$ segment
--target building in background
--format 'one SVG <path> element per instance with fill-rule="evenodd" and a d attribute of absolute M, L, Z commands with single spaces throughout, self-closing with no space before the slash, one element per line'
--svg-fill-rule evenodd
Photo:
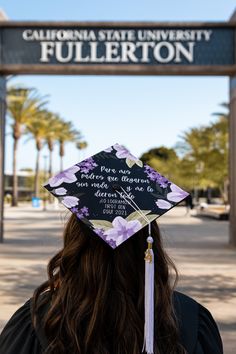
<path fill-rule="evenodd" d="M 30 201 L 33 196 L 33 187 L 34 173 L 31 169 L 27 170 L 18 171 L 17 175 L 18 181 L 18 196 L 20 201 Z M 6 201 L 12 200 L 11 199 L 12 193 L 13 177 L 12 173 L 6 171 L 4 178 L 4 194 Z"/>

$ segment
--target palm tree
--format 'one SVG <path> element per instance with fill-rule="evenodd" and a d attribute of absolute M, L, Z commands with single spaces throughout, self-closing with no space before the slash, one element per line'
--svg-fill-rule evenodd
<path fill-rule="evenodd" d="M 49 152 L 49 166 L 48 173 L 51 178 L 53 169 L 52 164 L 52 159 L 55 142 L 56 142 L 60 133 L 61 128 L 61 124 L 62 122 L 60 117 L 56 114 L 49 111 L 45 111 L 45 116 L 47 128 L 46 135 L 45 137 Z"/>
<path fill-rule="evenodd" d="M 34 138 L 36 146 L 37 153 L 36 158 L 35 172 L 34 189 L 34 193 L 35 197 L 39 197 L 39 172 L 40 156 L 48 131 L 47 111 L 43 110 L 39 110 L 34 113 L 34 116 L 27 122 L 26 127 L 26 132 L 28 133 Z"/>
<path fill-rule="evenodd" d="M 222 103 L 218 105 L 220 106 L 225 110 L 227 111 L 225 112 L 215 112 L 211 115 L 214 115 L 221 118 L 225 118 L 225 119 L 229 120 L 229 116 L 230 104 L 225 102 Z"/>
<path fill-rule="evenodd" d="M 32 88 L 26 88 L 15 86 L 11 86 L 7 92 L 7 107 L 9 115 L 12 120 L 12 134 L 14 142 L 13 145 L 13 187 L 12 206 L 17 206 L 18 198 L 17 168 L 17 156 L 18 146 L 19 140 L 22 135 L 25 124 L 31 119 L 32 115 L 35 111 L 35 109 L 38 109 L 45 104 L 44 98 L 39 95 L 36 89 Z"/>
<path fill-rule="evenodd" d="M 60 165 L 60 171 L 63 171 L 63 158 L 65 154 L 65 143 L 68 142 L 73 142 L 78 141 L 81 137 L 81 136 L 80 132 L 75 129 L 74 128 L 72 122 L 68 122 L 61 120 L 61 125 L 60 130 L 58 133 L 57 137 L 59 144 Z"/>
<path fill-rule="evenodd" d="M 219 105 L 226 111 L 222 112 L 214 112 L 213 115 L 218 117 L 218 126 L 220 126 L 220 130 L 224 132 L 226 137 L 225 142 L 225 147 L 228 153 L 229 147 L 229 128 L 230 108 L 230 104 L 226 102 L 224 102 Z M 229 191 L 230 185 L 229 176 L 227 173 L 227 175 L 224 179 L 223 185 L 223 189 L 222 193 L 225 204 L 229 203 Z M 228 160 L 228 155 L 227 158 Z"/>

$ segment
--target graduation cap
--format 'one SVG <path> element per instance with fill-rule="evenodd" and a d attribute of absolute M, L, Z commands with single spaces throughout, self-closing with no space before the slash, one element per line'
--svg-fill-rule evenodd
<path fill-rule="evenodd" d="M 154 258 L 152 249 L 151 222 L 167 212 L 187 197 L 188 193 L 183 190 L 129 152 L 125 147 L 118 144 L 114 145 L 80 162 L 50 178 L 44 187 L 57 198 L 66 207 L 110 246 L 114 249 L 135 235 L 139 230 L 148 225 L 149 233 L 147 240 L 148 246 L 145 256 L 145 311 L 144 348 L 148 354 L 153 354 L 154 322 Z"/>

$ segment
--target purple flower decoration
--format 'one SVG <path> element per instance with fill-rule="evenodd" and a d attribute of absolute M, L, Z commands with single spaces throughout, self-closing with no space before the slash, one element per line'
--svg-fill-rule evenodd
<path fill-rule="evenodd" d="M 110 151 L 111 153 L 113 149 L 112 146 L 106 149 L 104 149 L 104 152 L 110 153 Z"/>
<path fill-rule="evenodd" d="M 156 171 L 154 169 L 147 165 L 145 165 L 144 168 L 145 168 L 145 172 L 151 181 L 156 182 L 161 186 L 159 187 L 165 188 L 167 187 L 169 182 L 167 178 L 163 176 Z"/>
<path fill-rule="evenodd" d="M 94 231 L 97 235 L 103 239 L 109 246 L 113 248 L 113 249 L 117 247 L 117 245 L 115 241 L 113 240 L 108 240 L 106 234 L 105 236 L 105 232 L 104 229 L 100 228 L 95 228 Z"/>
<path fill-rule="evenodd" d="M 87 216 L 89 216 L 89 212 L 87 207 L 83 206 L 85 207 L 83 207 L 80 209 L 76 208 L 78 207 L 73 207 L 69 210 L 71 210 L 71 212 L 75 213 L 78 219 L 82 219 L 86 217 Z"/>
<path fill-rule="evenodd" d="M 62 204 L 68 208 L 71 208 L 77 205 L 78 205 L 79 201 L 79 198 L 78 198 L 74 196 L 67 196 L 63 198 L 61 202 L 62 202 Z"/>
<path fill-rule="evenodd" d="M 106 237 L 104 234 L 104 229 L 100 228 L 94 228 L 94 232 L 103 239 L 104 239 L 105 241 Z"/>
<path fill-rule="evenodd" d="M 85 207 L 85 206 L 81 208 L 80 211 L 83 215 L 84 213 L 84 216 L 89 216 L 88 207 Z"/>
<path fill-rule="evenodd" d="M 76 213 L 76 217 L 81 220 L 81 219 L 85 218 L 84 217 L 83 213 L 80 212 L 80 210 Z"/>
<path fill-rule="evenodd" d="M 157 205 L 159 209 L 167 209 L 167 210 L 171 208 L 172 206 L 172 204 L 167 201 L 163 199 L 159 199 L 156 201 L 156 205 Z"/>
<path fill-rule="evenodd" d="M 106 241 L 110 247 L 112 247 L 114 249 L 118 246 L 116 242 L 117 241 L 115 241 L 111 239 L 112 240 L 106 240 Z"/>
<path fill-rule="evenodd" d="M 142 224 L 137 220 L 128 221 L 120 216 L 119 216 L 114 219 L 112 223 L 113 227 L 105 232 L 106 237 L 106 241 L 110 241 L 111 240 L 115 241 L 116 245 L 117 246 L 121 244 L 122 242 L 126 240 L 135 233 L 142 228 Z"/>
<path fill-rule="evenodd" d="M 48 184 L 52 187 L 57 187 L 61 185 L 63 183 L 72 183 L 76 182 L 77 178 L 75 175 L 75 173 L 79 171 L 81 169 L 77 166 L 75 165 L 70 168 L 69 168 L 53 177 L 49 179 Z"/>
<path fill-rule="evenodd" d="M 57 188 L 54 190 L 53 191 L 54 194 L 58 196 L 63 195 L 65 195 L 67 192 L 67 190 L 63 187 L 59 188 Z"/>
<path fill-rule="evenodd" d="M 118 144 L 116 144 L 115 143 L 114 148 L 117 152 L 116 151 L 116 155 L 119 159 L 123 158 L 127 158 L 131 160 L 134 160 L 135 161 L 139 159 L 137 158 L 128 151 L 125 147 Z"/>
<path fill-rule="evenodd" d="M 186 192 L 176 185 L 172 183 L 170 186 L 171 192 L 167 194 L 167 199 L 171 201 L 176 202 L 176 203 L 184 199 L 184 198 L 188 196 L 188 193 Z"/>
<path fill-rule="evenodd" d="M 91 156 L 90 158 L 86 159 L 83 161 L 77 164 L 77 166 L 79 166 L 81 172 L 86 174 L 88 173 L 96 167 L 99 166 L 95 162 Z"/>
<path fill-rule="evenodd" d="M 141 160 L 140 160 L 129 152 L 125 147 L 118 144 L 116 144 L 113 146 L 116 151 L 116 156 L 120 159 L 121 159 L 125 158 L 126 160 L 127 165 L 131 168 L 134 164 L 136 164 L 141 167 L 143 166 L 143 164 Z"/>
<path fill-rule="evenodd" d="M 72 213 L 77 213 L 78 212 L 78 208 L 77 207 L 73 207 L 70 209 Z"/>

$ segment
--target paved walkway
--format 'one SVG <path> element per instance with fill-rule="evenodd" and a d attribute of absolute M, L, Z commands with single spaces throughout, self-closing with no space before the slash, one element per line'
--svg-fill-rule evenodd
<path fill-rule="evenodd" d="M 236 354 L 236 250 L 228 248 L 228 222 L 185 216 L 185 209 L 179 206 L 160 219 L 161 230 L 165 240 L 166 247 L 179 269 L 180 277 L 178 289 L 195 298 L 208 308 L 213 314 L 220 328 L 224 343 L 225 354 Z M 0 330 L 14 311 L 32 295 L 32 290 L 46 278 L 46 265 L 49 259 L 61 246 L 61 238 L 62 230 L 67 213 L 63 210 L 51 210 L 46 212 L 25 207 L 14 208 L 6 207 L 5 243 L 0 245 Z"/>

